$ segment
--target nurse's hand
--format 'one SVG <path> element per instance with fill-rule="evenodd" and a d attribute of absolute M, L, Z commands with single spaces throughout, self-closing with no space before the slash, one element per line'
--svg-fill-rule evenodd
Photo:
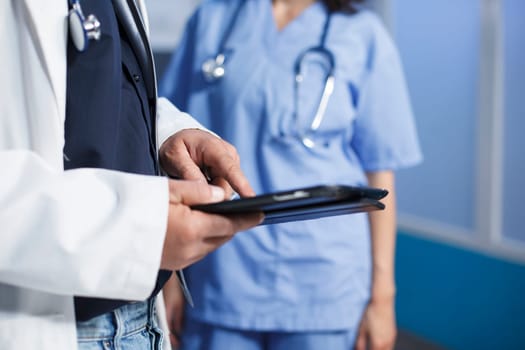
<path fill-rule="evenodd" d="M 232 188 L 242 197 L 254 196 L 254 192 L 240 167 L 240 161 L 236 149 L 230 144 L 216 136 L 206 131 L 195 129 L 185 129 L 174 134 L 163 143 L 159 151 L 159 157 L 162 168 L 171 176 L 176 178 L 206 182 L 222 187 L 225 191 L 225 199 L 230 198 L 232 194 Z"/>
<path fill-rule="evenodd" d="M 263 220 L 263 213 L 257 214 L 231 216 L 209 214 L 192 209 L 188 206 L 195 204 L 216 202 L 224 200 L 225 194 L 222 188 L 209 185 L 203 182 L 180 180 L 169 180 L 170 197 L 167 230 L 162 253 L 161 268 L 168 270 L 179 270 L 201 259 L 206 255 L 231 239 L 236 232 L 245 230 L 257 225 Z"/>
<path fill-rule="evenodd" d="M 357 337 L 355 348 L 357 350 L 390 350 L 394 349 L 397 331 L 395 318 L 394 299 L 393 295 L 378 299 L 372 299 L 366 309 L 362 319 Z"/>
<path fill-rule="evenodd" d="M 163 287 L 163 295 L 165 306 L 166 316 L 169 332 L 169 339 L 173 349 L 177 349 L 180 345 L 180 338 L 182 330 L 184 311 L 185 299 L 178 280 L 178 279 L 174 273 L 172 276 Z"/>

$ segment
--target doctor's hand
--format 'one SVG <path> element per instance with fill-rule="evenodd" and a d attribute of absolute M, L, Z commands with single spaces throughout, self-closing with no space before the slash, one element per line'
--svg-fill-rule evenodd
<path fill-rule="evenodd" d="M 355 350 L 390 350 L 394 349 L 396 336 L 397 332 L 395 316 L 394 299 L 393 295 L 384 298 L 376 299 L 372 298 L 366 309 L 362 319 L 356 341 Z"/>
<path fill-rule="evenodd" d="M 232 194 L 232 188 L 242 197 L 254 196 L 254 192 L 240 167 L 240 161 L 236 149 L 230 144 L 207 131 L 195 129 L 185 129 L 176 133 L 166 140 L 160 148 L 159 155 L 161 166 L 169 175 L 176 178 L 206 182 L 222 187 L 225 191 L 225 199 L 230 198 Z"/>
<path fill-rule="evenodd" d="M 199 260 L 232 238 L 235 233 L 255 226 L 263 220 L 263 214 L 246 214 L 235 216 L 225 216 L 205 213 L 197 210 L 192 210 L 189 206 L 194 204 L 207 203 L 222 201 L 225 197 L 225 193 L 222 188 L 198 181 L 174 180 L 169 180 L 169 208 L 167 230 L 164 243 L 161 261 L 161 268 L 168 270 L 179 270 Z"/>

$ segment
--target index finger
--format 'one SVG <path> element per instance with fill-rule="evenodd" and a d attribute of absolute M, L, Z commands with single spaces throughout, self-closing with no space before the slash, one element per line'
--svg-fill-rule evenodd
<path fill-rule="evenodd" d="M 219 157 L 212 158 L 207 164 L 211 170 L 214 177 L 219 177 L 224 178 L 235 191 L 243 197 L 255 196 L 255 193 L 248 180 L 240 167 L 240 162 L 235 150 L 232 156 L 231 151 Z"/>

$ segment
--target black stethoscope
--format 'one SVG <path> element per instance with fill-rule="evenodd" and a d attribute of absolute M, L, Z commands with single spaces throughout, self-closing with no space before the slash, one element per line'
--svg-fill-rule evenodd
<path fill-rule="evenodd" d="M 77 50 L 81 52 L 85 51 L 88 48 L 90 40 L 99 40 L 101 36 L 100 23 L 95 15 L 91 14 L 85 17 L 79 2 L 79 0 L 69 0 L 70 9 L 68 16 L 70 36 Z"/>
<path fill-rule="evenodd" d="M 294 112 L 294 117 L 297 130 L 300 130 L 298 111 L 298 96 L 299 86 L 304 81 L 303 66 L 306 56 L 313 54 L 324 56 L 328 64 L 327 73 L 321 98 L 320 98 L 316 112 L 309 127 L 304 132 L 297 132 L 297 136 L 305 147 L 310 148 L 315 147 L 315 143 L 310 136 L 319 128 L 324 118 L 329 99 L 333 92 L 334 88 L 335 56 L 327 49 L 325 44 L 330 24 L 331 15 L 327 14 L 321 38 L 319 45 L 305 50 L 299 55 L 294 66 L 295 80 L 294 87 L 295 91 Z M 226 44 L 237 21 L 244 1 L 241 1 L 235 12 L 232 20 L 219 45 L 219 51 L 217 55 L 204 61 L 201 67 L 203 76 L 207 82 L 212 83 L 221 79 L 226 73 L 226 69 L 225 65 L 227 57 L 226 50 Z"/>

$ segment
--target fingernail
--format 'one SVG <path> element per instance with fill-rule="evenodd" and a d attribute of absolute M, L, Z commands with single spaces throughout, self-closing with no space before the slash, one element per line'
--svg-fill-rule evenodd
<path fill-rule="evenodd" d="M 212 190 L 212 200 L 215 201 L 220 201 L 224 200 L 225 194 L 224 190 L 220 187 L 216 186 L 210 186 Z"/>

